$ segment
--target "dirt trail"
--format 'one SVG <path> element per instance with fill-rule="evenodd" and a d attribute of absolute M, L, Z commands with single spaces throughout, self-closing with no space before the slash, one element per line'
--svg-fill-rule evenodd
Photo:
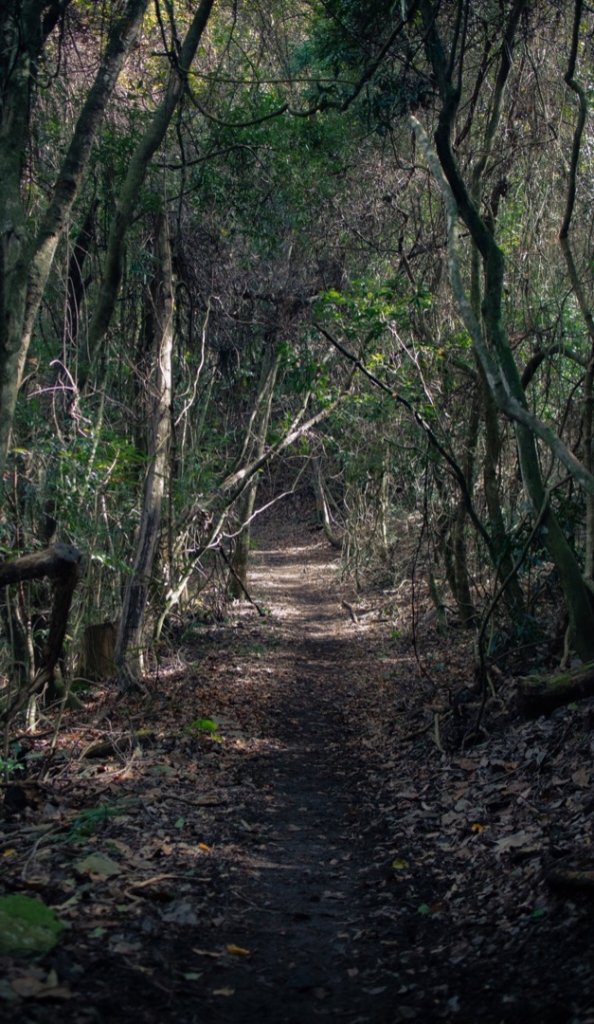
<path fill-rule="evenodd" d="M 327 1017 L 353 1024 L 394 1020 L 393 979 L 385 976 L 378 962 L 372 927 L 365 914 L 364 889 L 369 881 L 371 832 L 368 809 L 359 803 L 358 737 L 349 718 L 349 702 L 356 688 L 358 672 L 369 658 L 340 605 L 336 564 L 324 543 L 259 550 L 250 579 L 254 595 L 269 608 L 276 623 L 274 645 L 268 653 L 274 675 L 273 694 L 263 725 L 275 747 L 249 762 L 243 780 L 257 792 L 244 817 L 254 854 L 248 874 L 242 877 L 235 891 L 239 898 L 226 915 L 225 927 L 239 936 L 238 942 L 253 950 L 251 965 L 239 965 L 230 975 L 234 992 L 224 1006 L 211 1006 L 212 1021 L 251 1021 L 300 1022 Z"/>
<path fill-rule="evenodd" d="M 546 838 L 532 830 L 535 819 L 544 830 L 555 821 L 556 810 L 518 802 L 515 795 L 548 784 L 528 766 L 534 744 L 558 744 L 555 723 L 517 723 L 484 747 L 461 755 L 442 753 L 425 728 L 415 744 L 406 739 L 416 728 L 410 709 L 424 704 L 417 688 L 410 708 L 403 701 L 411 668 L 397 667 L 382 626 L 354 625 L 341 605 L 337 563 L 324 541 L 292 541 L 281 533 L 259 549 L 251 576 L 253 594 L 271 610 L 271 622 L 257 626 L 262 639 L 261 669 L 270 684 L 250 690 L 250 714 L 259 718 L 260 735 L 269 741 L 242 765 L 244 839 L 242 870 L 236 874 L 221 929 L 254 952 L 247 962 L 219 967 L 230 995 L 206 999 L 204 1024 L 302 1024 L 322 1018 L 353 1024 L 400 1024 L 404 1022 L 466 1024 L 480 1019 L 486 1024 L 594 1024 L 593 978 L 585 952 L 593 940 L 589 908 L 550 894 L 542 867 Z M 205 977 L 207 992 L 221 989 Z"/>

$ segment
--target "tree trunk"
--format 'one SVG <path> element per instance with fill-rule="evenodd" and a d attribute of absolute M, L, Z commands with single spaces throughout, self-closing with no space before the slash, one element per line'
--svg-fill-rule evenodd
<path fill-rule="evenodd" d="M 273 394 L 279 367 L 279 356 L 273 352 L 274 339 L 266 339 L 259 388 L 254 405 L 241 455 L 242 462 L 246 459 L 260 458 L 264 455 L 267 434 L 271 415 Z M 241 525 L 231 563 L 232 572 L 229 579 L 228 592 L 233 599 L 242 600 L 245 596 L 251 530 L 250 521 L 254 510 L 258 487 L 258 475 L 254 474 L 238 499 L 236 507 L 238 519 Z"/>
<path fill-rule="evenodd" d="M 472 200 L 452 151 L 451 135 L 459 98 L 459 92 L 453 87 L 447 71 L 449 63 L 436 29 L 434 5 L 425 1 L 422 5 L 425 19 L 427 52 L 440 88 L 442 103 L 435 140 L 440 167 L 435 168 L 434 155 L 428 146 L 421 125 L 413 119 L 430 165 L 435 169 L 445 200 L 448 219 L 450 277 L 454 294 L 495 401 L 508 415 L 513 411 L 518 452 L 524 487 L 535 514 L 540 518 L 544 543 L 559 575 L 567 607 L 575 649 L 584 662 L 594 659 L 594 609 L 591 595 L 583 580 L 579 563 L 553 512 L 543 483 L 534 433 L 538 421 L 528 411 L 519 373 L 505 328 L 503 308 L 504 257 L 491 231 Z M 457 217 L 463 220 L 482 259 L 484 278 L 483 321 L 491 349 L 485 346 L 481 327 L 474 314 L 462 283 L 457 246 Z M 492 115 L 486 131 L 485 154 L 490 152 L 499 118 L 502 97 L 511 61 L 514 34 L 525 0 L 516 0 L 506 34 Z M 585 480 L 585 467 L 577 467 L 575 458 L 567 453 L 564 444 L 556 437 L 551 439 L 553 450 Z M 553 432 L 539 429 L 539 433 L 548 437 Z"/>
<path fill-rule="evenodd" d="M 463 498 L 459 497 L 452 533 L 455 574 L 457 586 L 455 596 L 458 610 L 463 626 L 469 627 L 476 623 L 476 613 L 472 600 L 468 567 L 466 543 L 467 508 Z M 462 462 L 462 468 L 469 493 L 472 495 L 476 446 L 478 441 L 479 407 L 477 395 L 474 394 L 468 422 L 468 426 Z"/>
<path fill-rule="evenodd" d="M 481 373 L 483 388 L 485 435 L 485 450 L 483 468 L 483 482 L 491 529 L 491 535 L 497 560 L 496 568 L 501 580 L 509 580 L 504 593 L 503 598 L 511 614 L 517 622 L 521 622 L 525 615 L 524 595 L 515 572 L 501 505 L 500 489 L 497 474 L 501 445 L 501 439 L 496 410 L 491 394 Z"/>
<path fill-rule="evenodd" d="M 102 680 L 112 678 L 116 673 L 116 669 L 114 657 L 115 650 L 116 628 L 111 621 L 87 626 L 84 631 L 80 658 L 76 673 L 85 679 L 94 680 Z"/>
<path fill-rule="evenodd" d="M 153 285 L 151 302 L 155 336 L 153 409 L 147 446 L 149 462 L 145 479 L 141 517 L 132 571 L 126 583 L 115 647 L 114 659 L 120 684 L 124 690 L 138 678 L 143 672 L 142 633 L 149 586 L 160 532 L 162 506 L 168 469 L 168 459 L 171 429 L 173 322 L 173 282 L 170 245 L 166 217 L 162 213 L 158 219 L 155 231 L 155 247 L 158 269 Z"/>
<path fill-rule="evenodd" d="M 317 509 L 325 535 L 332 546 L 338 549 L 342 548 L 343 538 L 334 528 L 330 512 L 322 470 L 322 461 L 320 456 L 314 456 L 311 461 L 312 469 L 312 477 Z M 384 509 L 382 507 L 382 537 L 386 556 L 388 546 L 385 531 L 385 524 Z M 382 477 L 382 503 L 387 500 L 384 495 L 383 491 L 386 475 L 385 470 Z"/>
<path fill-rule="evenodd" d="M 88 347 L 92 361 L 110 325 L 120 287 L 125 237 L 131 224 L 140 192 L 152 158 L 164 139 L 172 117 L 186 86 L 187 76 L 212 10 L 215 0 L 202 0 L 189 27 L 177 60 L 169 75 L 164 97 L 155 111 L 149 124 L 131 156 L 127 173 L 118 198 L 115 214 L 109 236 L 101 286 L 95 311 L 89 329 Z M 81 374 L 81 386 L 86 382 Z"/>
<path fill-rule="evenodd" d="M 257 478 L 253 478 L 238 500 L 237 505 L 237 513 L 243 525 L 235 541 L 235 547 L 230 565 L 232 570 L 228 584 L 228 594 L 234 600 L 244 600 L 247 587 L 247 572 L 248 568 L 251 532 L 249 522 L 254 510 L 258 486 Z"/>
<path fill-rule="evenodd" d="M 22 176 L 29 135 L 30 95 L 49 25 L 42 15 L 45 4 L 14 5 L 13 15 L 5 14 L 1 24 L 3 45 L 9 40 L 9 53 L 2 54 L 10 73 L 0 79 L 3 111 L 0 123 L 0 280 L 0 475 L 5 464 L 16 402 L 34 323 L 41 304 L 56 251 L 84 176 L 98 128 L 126 57 L 139 32 L 148 0 L 129 0 L 124 15 L 115 20 L 98 73 L 81 112 L 36 239 L 28 237 L 22 197 Z"/>

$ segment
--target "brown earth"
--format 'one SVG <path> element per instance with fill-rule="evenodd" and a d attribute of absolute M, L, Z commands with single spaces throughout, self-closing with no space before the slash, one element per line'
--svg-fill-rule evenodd
<path fill-rule="evenodd" d="M 108 690 L 97 692 L 85 711 L 68 713 L 53 753 L 49 733 L 35 740 L 20 805 L 14 790 L 0 829 L 3 891 L 40 895 L 69 926 L 55 950 L 36 959 L 0 957 L 0 1018 L 7 1022 L 182 1022 L 186 1024 L 303 1024 L 323 1018 L 353 1024 L 448 1021 L 493 1024 L 594 1024 L 593 915 L 588 889 L 557 890 L 549 882 L 551 866 L 577 862 L 588 870 L 592 853 L 592 701 L 532 722 L 521 722 L 504 694 L 490 703 L 477 744 L 464 743 L 479 701 L 452 713 L 444 694 L 467 655 L 468 639 L 455 633 L 426 636 L 433 681 L 420 677 L 408 637 L 398 639 L 382 611 L 353 620 L 345 608 L 337 558 L 323 540 L 286 523 L 260 537 L 249 587 L 266 616 L 245 605 L 224 624 L 193 628 L 150 680 L 150 698 L 122 703 Z M 218 723 L 217 734 L 205 733 L 204 718 Z M 86 862 L 89 854 L 102 854 L 108 862 Z M 371 602 L 383 610 L 386 598 L 376 594 Z"/>

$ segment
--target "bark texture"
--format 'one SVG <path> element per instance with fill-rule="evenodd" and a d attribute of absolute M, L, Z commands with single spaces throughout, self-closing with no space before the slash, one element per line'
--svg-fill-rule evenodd
<path fill-rule="evenodd" d="M 22 3 L 12 2 L 0 17 L 0 37 L 5 47 L 3 58 L 9 71 L 0 76 L 2 112 L 0 120 L 0 326 L 0 474 L 5 464 L 16 403 L 35 319 L 40 307 L 57 248 L 85 174 L 93 144 L 107 104 L 129 51 L 138 35 L 148 0 L 128 0 L 123 14 L 114 22 L 98 72 L 80 114 L 47 208 L 36 236 L 30 232 L 23 200 L 23 170 L 29 135 L 30 100 L 38 65 L 48 33 L 67 4 Z"/>
<path fill-rule="evenodd" d="M 143 670 L 142 633 L 149 588 L 160 532 L 162 506 L 167 476 L 171 430 L 173 323 L 174 298 L 170 242 L 166 218 L 164 214 L 158 217 L 155 229 L 155 252 L 158 268 L 151 295 L 151 314 L 153 319 L 155 344 L 153 368 L 152 402 L 153 406 L 148 439 L 148 466 L 145 480 L 141 518 L 132 570 L 126 584 L 121 615 L 116 639 L 114 659 L 120 684 L 124 689 L 141 675 Z"/>

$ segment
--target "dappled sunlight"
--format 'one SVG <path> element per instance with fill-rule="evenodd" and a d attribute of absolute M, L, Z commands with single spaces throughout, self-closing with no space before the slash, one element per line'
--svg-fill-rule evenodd
<path fill-rule="evenodd" d="M 337 628 L 343 615 L 340 611 L 339 561 L 326 542 L 320 540 L 313 543 L 296 546 L 282 544 L 273 549 L 260 549 L 253 553 L 249 576 L 249 585 L 256 599 L 267 607 L 282 622 L 303 624 L 311 637 L 325 638 L 336 634 Z"/>
<path fill-rule="evenodd" d="M 281 537 L 253 555 L 247 587 L 265 614 L 261 616 L 249 602 L 233 602 L 225 619 L 207 624 L 194 622 L 144 681 L 147 693 L 121 696 L 111 684 L 94 687 L 85 709 L 65 712 L 55 751 L 50 736 L 39 740 L 36 751 L 49 765 L 46 783 L 27 812 L 43 831 L 32 842 L 24 831 L 4 845 L 26 864 L 23 877 L 41 891 L 59 892 L 60 912 L 71 928 L 68 941 L 82 948 L 96 934 L 111 968 L 125 956 L 144 967 L 147 954 L 173 961 L 186 986 L 195 976 L 200 1008 L 209 998 L 213 1024 L 227 1024 L 213 1000 L 226 999 L 243 1013 L 228 1020 L 261 1020 L 269 990 L 303 994 L 303 1020 L 308 1020 L 312 989 L 341 1006 L 380 1007 L 395 970 L 386 949 L 378 949 L 367 881 L 370 870 L 383 871 L 399 852 L 376 844 L 373 832 L 378 812 L 385 813 L 385 791 L 399 769 L 376 773 L 377 715 L 390 718 L 410 669 L 404 653 L 387 642 L 386 629 L 371 619 L 353 621 L 344 598 L 339 558 L 324 542 L 285 545 Z M 380 913 L 388 906 L 387 943 L 392 943 L 391 895 L 382 889 Z M 360 975 L 378 996 L 361 995 Z M 414 728 L 424 735 L 427 723 L 421 718 Z M 404 794 L 415 789 L 409 778 Z"/>

